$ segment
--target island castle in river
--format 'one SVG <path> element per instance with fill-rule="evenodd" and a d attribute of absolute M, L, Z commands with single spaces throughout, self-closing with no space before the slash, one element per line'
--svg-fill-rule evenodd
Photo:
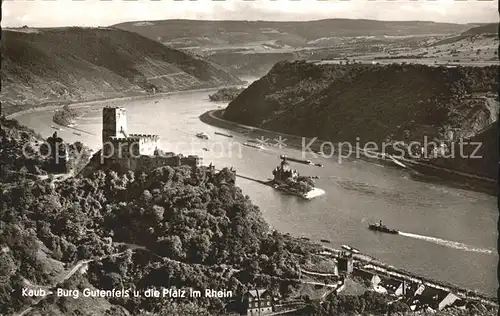
<path fill-rule="evenodd" d="M 159 147 L 159 136 L 146 134 L 128 134 L 127 127 L 127 116 L 126 109 L 121 107 L 104 107 L 102 114 L 103 121 L 102 134 L 102 148 L 99 154 L 94 156 L 82 173 L 87 175 L 98 169 L 110 169 L 118 171 L 148 171 L 158 167 L 167 166 L 174 167 L 184 165 L 195 167 L 201 166 L 202 162 L 201 157 L 194 155 L 185 156 L 171 152 L 163 152 Z"/>
<path fill-rule="evenodd" d="M 274 181 L 277 182 L 283 182 L 287 180 L 287 179 L 291 179 L 293 180 L 297 179 L 299 175 L 297 171 L 298 170 L 292 170 L 289 164 L 286 159 L 283 159 L 279 166 L 276 167 L 272 172 L 274 177 Z"/>

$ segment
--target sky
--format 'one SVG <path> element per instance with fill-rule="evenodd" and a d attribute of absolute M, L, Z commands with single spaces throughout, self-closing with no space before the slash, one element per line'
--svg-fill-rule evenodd
<path fill-rule="evenodd" d="M 331 18 L 373 19 L 380 20 L 416 20 L 458 23 L 498 23 L 499 17 L 497 1 L 479 0 L 325 0 L 256 0 L 252 1 L 238 0 L 186 0 L 182 1 L 168 0 L 27 0 L 4 0 L 2 4 L 2 27 L 20 27 L 25 25 L 33 27 L 80 26 L 107 26 L 128 21 L 162 20 L 169 19 L 237 20 L 267 20 L 284 21 L 313 20 Z"/>

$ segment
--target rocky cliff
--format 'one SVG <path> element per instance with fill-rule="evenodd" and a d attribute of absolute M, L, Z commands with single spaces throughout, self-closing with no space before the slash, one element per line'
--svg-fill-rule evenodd
<path fill-rule="evenodd" d="M 184 52 L 169 48 L 159 43 L 134 33 L 112 28 L 72 28 L 38 29 L 23 28 L 2 31 L 2 89 L 1 96 L 4 115 L 20 110 L 53 102 L 68 102 L 160 92 L 211 87 L 227 84 L 240 84 L 239 80 L 213 64 Z"/>

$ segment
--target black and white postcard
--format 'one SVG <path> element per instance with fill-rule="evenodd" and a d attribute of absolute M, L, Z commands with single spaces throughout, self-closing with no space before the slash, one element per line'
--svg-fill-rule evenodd
<path fill-rule="evenodd" d="M 252 315 L 333 316 L 341 315 L 460 316 L 498 315 L 498 177 L 499 51 L 497 3 L 493 1 L 327 0 L 192 0 L 109 0 L 2 1 L 0 175 L 0 316 L 207 316 Z"/>

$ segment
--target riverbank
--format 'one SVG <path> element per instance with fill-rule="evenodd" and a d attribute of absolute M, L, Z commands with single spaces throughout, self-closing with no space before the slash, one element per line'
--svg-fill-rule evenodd
<path fill-rule="evenodd" d="M 406 164 L 406 168 L 398 165 L 387 155 L 358 148 L 356 151 L 348 151 L 344 150 L 333 154 L 338 158 L 339 163 L 343 160 L 361 159 L 407 170 L 412 178 L 421 181 L 435 182 L 458 188 L 480 192 L 496 196 L 498 191 L 497 180 L 441 167 L 430 164 L 398 157 L 398 159 Z M 266 130 L 229 121 L 222 118 L 223 110 L 211 110 L 201 115 L 200 120 L 207 124 L 234 131 L 241 133 L 253 138 L 265 137 L 271 139 L 282 137 L 286 139 L 286 146 L 302 150 L 307 147 L 317 153 L 321 151 L 321 145 L 327 142 L 317 139 L 302 138 L 296 135 L 287 134 Z"/>
<path fill-rule="evenodd" d="M 423 277 L 411 272 L 385 263 L 375 258 L 365 254 L 361 253 L 359 254 L 353 254 L 353 259 L 365 269 L 371 270 L 378 274 L 397 279 L 402 279 L 412 283 L 419 283 L 428 286 L 447 291 L 454 294 L 463 299 L 467 299 L 477 301 L 484 304 L 498 306 L 498 298 L 487 295 L 478 291 L 475 291 L 463 288 L 454 284 L 426 277 Z M 323 246 L 326 251 L 325 251 L 320 254 L 327 256 L 332 256 L 337 258 L 345 251 Z"/>
<path fill-rule="evenodd" d="M 19 116 L 27 114 L 48 111 L 58 110 L 62 108 L 67 105 L 69 107 L 73 109 L 78 109 L 83 108 L 90 107 L 106 102 L 130 101 L 146 99 L 162 99 L 170 95 L 175 94 L 198 92 L 209 91 L 215 90 L 221 87 L 220 85 L 219 87 L 201 88 L 198 89 L 182 90 L 167 92 L 152 94 L 141 94 L 129 96 L 125 96 L 109 98 L 102 98 L 94 100 L 73 102 L 48 102 L 43 105 L 37 106 L 32 106 L 31 108 L 6 114 L 5 117 L 8 119 L 14 119 Z"/>

